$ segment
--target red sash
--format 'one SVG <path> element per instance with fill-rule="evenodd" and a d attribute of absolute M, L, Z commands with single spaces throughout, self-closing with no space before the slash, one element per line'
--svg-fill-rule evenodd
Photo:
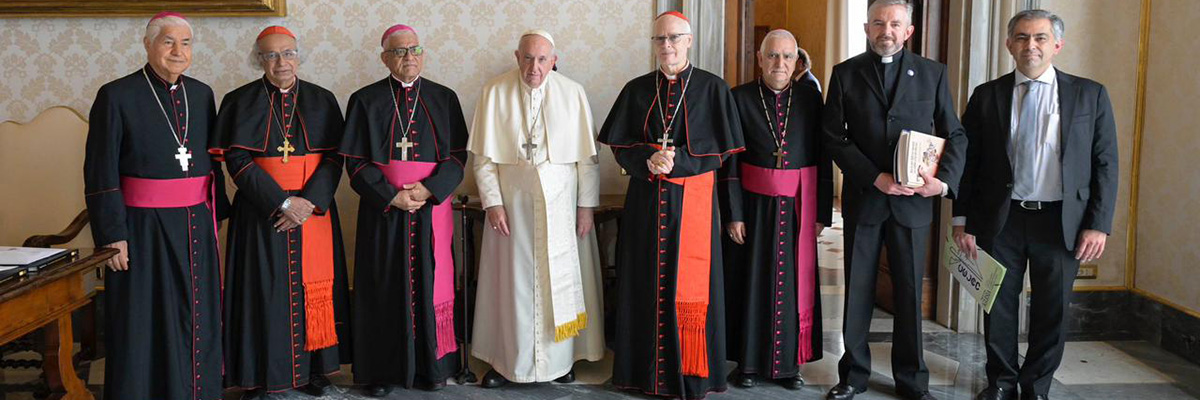
<path fill-rule="evenodd" d="M 439 205 L 432 205 L 432 221 L 434 261 L 434 292 L 433 297 L 436 328 L 437 359 L 457 350 L 454 329 L 454 263 L 452 245 L 454 228 L 452 202 L 448 200 Z M 384 174 L 390 184 L 399 190 L 403 185 L 417 182 L 430 176 L 436 167 L 435 162 L 392 161 L 385 165 L 376 164 Z"/>
<path fill-rule="evenodd" d="M 302 278 L 305 291 L 306 333 L 305 351 L 312 351 L 333 346 L 338 344 L 333 302 L 334 263 L 332 218 L 329 214 L 321 215 L 314 214 L 301 226 L 302 264 Z M 254 157 L 254 162 L 277 182 L 281 189 L 288 191 L 302 190 L 321 162 L 323 154 L 314 153 L 303 156 L 289 156 L 289 163 L 282 163 L 282 157 Z"/>
<path fill-rule="evenodd" d="M 708 378 L 708 367 L 706 333 L 707 312 L 709 301 L 711 262 L 714 173 L 710 171 L 701 175 L 679 178 L 663 178 L 664 181 L 683 186 L 683 201 L 677 249 L 678 254 L 677 285 L 675 299 L 682 357 L 681 374 Z"/>
<path fill-rule="evenodd" d="M 815 274 L 816 208 L 817 168 L 813 166 L 797 169 L 768 169 L 741 162 L 740 171 L 742 185 L 745 190 L 766 196 L 796 197 L 796 211 L 799 223 L 799 234 L 796 251 L 796 298 L 799 317 L 798 365 L 812 358 L 813 310 L 815 303 Z"/>

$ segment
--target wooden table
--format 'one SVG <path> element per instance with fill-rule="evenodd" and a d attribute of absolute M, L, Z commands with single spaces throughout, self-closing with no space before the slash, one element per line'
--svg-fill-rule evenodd
<path fill-rule="evenodd" d="M 82 249 L 72 250 L 75 254 L 21 278 L 0 283 L 0 344 L 7 343 L 42 327 L 46 345 L 43 354 L 43 368 L 51 394 L 50 399 L 89 400 L 94 398 L 76 374 L 73 361 L 73 342 L 71 313 L 89 303 L 95 292 L 93 286 L 86 283 L 93 282 L 96 271 L 104 266 L 104 262 L 116 253 L 116 249 Z"/>

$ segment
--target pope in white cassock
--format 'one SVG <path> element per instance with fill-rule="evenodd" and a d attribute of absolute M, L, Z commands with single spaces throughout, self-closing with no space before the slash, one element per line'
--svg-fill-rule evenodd
<path fill-rule="evenodd" d="M 551 70 L 557 61 L 552 36 L 543 30 L 532 30 L 522 35 L 515 55 L 519 67 L 494 78 L 485 85 L 475 111 L 468 148 L 474 155 L 474 169 L 482 204 L 486 210 L 489 225 L 483 237 L 471 354 L 494 368 L 483 377 L 482 385 L 491 389 L 511 381 L 521 383 L 554 381 L 566 384 L 574 380 L 573 363 L 579 360 L 598 361 L 604 354 L 599 256 L 593 225 L 593 208 L 598 205 L 598 170 L 593 120 L 583 86 Z"/>

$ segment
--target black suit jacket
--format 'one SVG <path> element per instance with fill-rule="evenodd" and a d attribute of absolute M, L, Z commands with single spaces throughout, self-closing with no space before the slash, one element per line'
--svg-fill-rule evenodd
<path fill-rule="evenodd" d="M 964 162 L 967 140 L 950 95 L 946 66 L 919 56 L 904 49 L 893 102 L 887 101 L 874 64 L 877 60 L 868 51 L 835 66 L 832 71 L 824 113 L 825 142 L 833 158 L 846 175 L 842 191 L 844 215 L 848 223 L 878 224 L 891 217 L 905 227 L 921 227 L 932 223 L 934 198 L 915 196 L 888 196 L 873 186 L 879 173 L 893 173 L 893 159 L 900 132 L 906 129 L 936 135 L 947 139 L 936 177 L 950 186 L 949 197 L 955 198 Z"/>
<path fill-rule="evenodd" d="M 1089 79 L 1073 76 L 1057 70 L 1059 97 L 1063 199 L 1062 210 L 1063 241 L 1068 250 L 1074 250 L 1080 229 L 1091 229 L 1110 234 L 1118 187 L 1118 152 L 1115 123 L 1108 94 L 1103 85 Z M 978 86 L 970 98 L 963 120 L 969 139 L 966 167 L 961 181 L 960 194 L 954 204 L 954 216 L 966 216 L 966 232 L 976 236 L 987 248 L 1004 226 L 1012 199 L 1013 173 L 1008 152 L 1011 127 L 1013 89 L 1015 84 L 1014 72 Z"/>

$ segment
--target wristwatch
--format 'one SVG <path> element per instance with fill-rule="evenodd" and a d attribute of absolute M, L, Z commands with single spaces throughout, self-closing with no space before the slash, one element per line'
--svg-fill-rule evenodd
<path fill-rule="evenodd" d="M 289 208 L 291 204 L 291 202 L 290 198 L 286 198 L 283 202 L 280 207 L 280 210 L 286 212 Z"/>

